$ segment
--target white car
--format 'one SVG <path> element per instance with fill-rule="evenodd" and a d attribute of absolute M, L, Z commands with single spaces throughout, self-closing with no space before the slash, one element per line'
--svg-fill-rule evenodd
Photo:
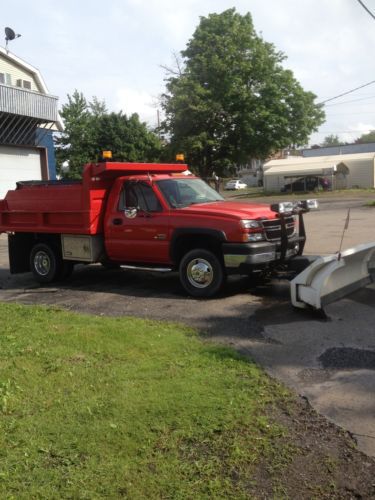
<path fill-rule="evenodd" d="M 230 180 L 232 181 L 228 181 L 225 185 L 225 190 L 235 190 L 247 188 L 247 184 L 240 180 Z"/>

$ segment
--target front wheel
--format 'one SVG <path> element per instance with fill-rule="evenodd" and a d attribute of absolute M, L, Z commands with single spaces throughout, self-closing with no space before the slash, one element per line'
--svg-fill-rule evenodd
<path fill-rule="evenodd" d="M 223 267 L 217 256 L 210 251 L 203 249 L 195 249 L 190 251 L 182 258 L 179 269 L 180 280 L 183 287 L 190 296 L 197 297 L 210 297 L 216 294 L 224 284 L 225 279 L 225 275 Z"/>

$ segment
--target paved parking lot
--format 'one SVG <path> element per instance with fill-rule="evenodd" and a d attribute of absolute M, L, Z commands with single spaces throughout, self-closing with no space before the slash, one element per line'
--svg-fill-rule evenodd
<path fill-rule="evenodd" d="M 58 286 L 39 287 L 28 274 L 10 276 L 8 269 L 6 239 L 0 235 L 0 301 L 15 301 L 24 303 L 57 305 L 71 310 L 101 315 L 129 315 L 183 322 L 198 328 L 216 341 L 231 345 L 245 354 L 251 356 L 270 373 L 307 398 L 318 411 L 353 433 L 361 450 L 375 457 L 375 289 L 373 285 L 327 307 L 328 320 L 303 311 L 294 311 L 289 304 L 288 282 L 275 282 L 266 287 L 252 289 L 247 279 L 241 278 L 231 279 L 222 294 L 215 299 L 203 301 L 186 297 L 181 289 L 176 275 L 141 274 L 129 271 L 108 271 L 98 266 L 80 266 L 69 280 Z M 306 215 L 308 238 L 306 253 L 313 254 L 333 253 L 338 250 L 347 213 L 347 208 L 351 206 L 351 222 L 345 235 L 343 248 L 375 240 L 374 208 L 365 207 L 362 199 L 353 197 L 344 199 L 323 200 L 320 211 Z"/>

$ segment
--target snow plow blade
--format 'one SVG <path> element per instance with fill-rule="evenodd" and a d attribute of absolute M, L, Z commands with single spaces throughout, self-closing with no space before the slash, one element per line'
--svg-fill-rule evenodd
<path fill-rule="evenodd" d="M 338 300 L 357 290 L 366 286 L 375 280 L 375 242 L 371 243 L 363 244 L 348 249 L 338 254 L 319 257 L 291 281 L 291 299 L 293 306 L 301 308 L 312 307 L 316 309 L 321 309 L 326 305 Z"/>

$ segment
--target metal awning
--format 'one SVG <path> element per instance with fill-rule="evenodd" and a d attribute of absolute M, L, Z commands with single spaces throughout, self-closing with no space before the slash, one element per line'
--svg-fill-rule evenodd
<path fill-rule="evenodd" d="M 320 165 L 302 165 L 276 166 L 271 167 L 264 172 L 264 176 L 276 175 L 287 178 L 288 177 L 295 177 L 318 176 L 323 176 L 332 175 L 335 171 L 333 163 L 330 167 L 325 164 Z"/>

